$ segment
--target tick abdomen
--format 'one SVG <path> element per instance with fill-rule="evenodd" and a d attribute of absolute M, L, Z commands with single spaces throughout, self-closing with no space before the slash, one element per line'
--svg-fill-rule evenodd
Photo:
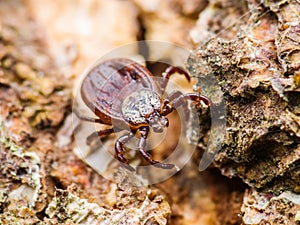
<path fill-rule="evenodd" d="M 113 59 L 104 62 L 92 68 L 85 78 L 82 83 L 81 92 L 82 98 L 86 105 L 100 118 L 104 117 L 108 118 L 110 117 L 117 121 L 125 120 L 122 117 L 121 107 L 124 99 L 134 91 L 146 87 L 157 92 L 157 88 L 151 73 L 141 65 L 130 60 L 126 59 Z"/>

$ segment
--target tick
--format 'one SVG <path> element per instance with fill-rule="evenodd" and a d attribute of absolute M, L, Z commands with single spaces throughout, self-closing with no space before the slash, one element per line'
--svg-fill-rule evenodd
<path fill-rule="evenodd" d="M 187 100 L 191 100 L 195 102 L 203 101 L 206 105 L 210 106 L 210 100 L 206 97 L 196 93 L 190 93 L 184 94 L 177 90 L 173 91 L 166 99 L 163 96 L 170 77 L 176 73 L 184 75 L 187 80 L 190 81 L 190 76 L 186 71 L 179 67 L 169 66 L 162 75 L 162 82 L 156 82 L 152 73 L 145 67 L 131 60 L 122 58 L 108 60 L 100 63 L 93 67 L 86 75 L 81 85 L 81 95 L 83 102 L 95 113 L 96 118 L 92 118 L 76 113 L 80 119 L 87 121 L 109 125 L 110 127 L 106 129 L 94 132 L 87 137 L 87 144 L 91 144 L 95 138 L 100 138 L 119 131 L 128 130 L 125 134 L 117 139 L 115 143 L 115 148 L 116 158 L 126 166 L 129 170 L 134 171 L 133 167 L 129 165 L 128 160 L 124 157 L 125 145 L 135 135 L 139 137 L 138 148 L 140 154 L 148 163 L 157 167 L 165 169 L 170 169 L 175 166 L 172 164 L 164 163 L 154 160 L 150 154 L 145 150 L 147 138 L 151 127 L 153 132 L 163 132 L 164 128 L 168 127 L 169 121 L 166 116 L 180 106 L 184 107 L 186 114 L 188 113 Z M 121 93 L 124 87 L 131 87 L 126 89 Z"/>

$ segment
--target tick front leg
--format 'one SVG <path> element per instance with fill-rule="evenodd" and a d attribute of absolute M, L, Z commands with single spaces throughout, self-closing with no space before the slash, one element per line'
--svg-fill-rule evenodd
<path fill-rule="evenodd" d="M 212 104 L 211 100 L 205 96 L 195 93 L 186 93 L 188 94 L 184 94 L 173 100 L 172 105 L 175 109 L 176 108 L 180 106 L 184 105 L 186 100 L 190 100 L 198 102 L 203 101 L 206 105 L 211 106 Z"/>
<path fill-rule="evenodd" d="M 167 102 L 171 102 L 179 98 L 184 95 L 181 91 L 174 91 L 168 96 L 167 101 Z M 183 99 L 181 103 L 182 103 L 181 106 L 183 106 L 184 111 L 185 115 L 185 119 L 188 120 L 189 118 L 190 111 L 188 107 L 188 104 L 186 99 Z M 164 115 L 166 115 L 170 113 L 174 110 L 175 110 L 175 106 L 174 108 L 172 103 L 172 107 L 170 104 L 165 104 L 165 108 Z"/>
<path fill-rule="evenodd" d="M 135 169 L 131 166 L 129 165 L 128 161 L 124 156 L 124 148 L 123 148 L 125 143 L 129 141 L 129 140 L 135 135 L 131 132 L 124 135 L 117 139 L 116 143 L 115 144 L 116 158 L 121 162 L 122 162 L 125 167 L 126 168 L 131 171 L 135 171 Z"/>
<path fill-rule="evenodd" d="M 169 79 L 172 75 L 176 73 L 183 74 L 190 83 L 190 77 L 189 75 L 183 68 L 179 67 L 169 66 L 163 73 L 163 80 L 161 85 L 161 89 L 162 93 L 165 93 L 165 90 L 167 85 L 169 81 Z"/>
<path fill-rule="evenodd" d="M 139 129 L 141 136 L 139 143 L 139 151 L 141 155 L 142 155 L 145 160 L 156 167 L 166 169 L 170 169 L 174 168 L 174 166 L 173 164 L 161 163 L 159 161 L 153 160 L 150 154 L 145 150 L 146 144 L 146 140 L 149 132 L 149 128 L 147 127 L 143 127 Z"/>

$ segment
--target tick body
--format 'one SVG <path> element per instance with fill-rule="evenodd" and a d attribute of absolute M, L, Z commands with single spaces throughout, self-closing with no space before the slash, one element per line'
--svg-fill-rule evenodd
<path fill-rule="evenodd" d="M 196 102 L 202 101 L 209 106 L 211 101 L 206 97 L 195 93 L 184 94 L 179 91 L 174 91 L 166 98 L 163 97 L 170 76 L 176 73 L 182 74 L 190 81 L 189 75 L 182 68 L 169 66 L 163 74 L 162 82 L 159 85 L 155 80 L 153 74 L 145 67 L 131 60 L 122 58 L 108 60 L 96 65 L 88 72 L 81 85 L 81 96 L 84 102 L 94 113 L 97 118 L 89 118 L 76 113 L 81 119 L 92 122 L 105 124 L 111 127 L 104 130 L 97 131 L 88 136 L 87 143 L 90 144 L 94 139 L 105 136 L 118 131 L 127 130 L 127 133 L 117 139 L 115 144 L 116 158 L 126 166 L 130 170 L 135 170 L 129 164 L 128 160 L 124 156 L 125 149 L 124 145 L 133 137 L 138 133 L 140 138 L 138 148 L 141 155 L 147 162 L 159 168 L 170 169 L 175 166 L 172 164 L 162 163 L 152 159 L 151 155 L 145 150 L 147 138 L 151 127 L 153 132 L 163 132 L 164 128 L 168 127 L 169 122 L 166 116 L 178 107 L 183 106 L 188 115 L 187 100 L 197 101 Z"/>

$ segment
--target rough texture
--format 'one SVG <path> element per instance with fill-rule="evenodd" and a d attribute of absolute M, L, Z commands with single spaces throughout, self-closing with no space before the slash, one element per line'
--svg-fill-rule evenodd
<path fill-rule="evenodd" d="M 132 224 L 166 224 L 171 209 L 160 190 L 146 187 L 138 188 L 130 184 L 128 180 L 119 180 L 118 185 L 101 177 L 73 154 L 71 120 L 66 120 L 64 130 L 59 130 L 66 115 L 70 110 L 71 87 L 60 71 L 48 50 L 45 36 L 40 26 L 33 20 L 26 4 L 22 1 L 0 2 L 1 21 L 0 40 L 0 156 L 1 163 L 0 188 L 0 224 L 77 224 L 81 222 L 87 224 L 101 220 L 108 224 L 112 221 L 120 222 L 122 216 L 124 221 L 129 218 L 133 220 Z M 92 217 L 85 213 L 88 209 Z"/>
<path fill-rule="evenodd" d="M 251 12 L 249 20 L 246 25 L 242 26 L 236 38 L 228 41 L 220 38 L 213 39 L 196 51 L 190 58 L 191 70 L 195 76 L 213 76 L 218 80 L 226 102 L 226 112 L 227 128 L 225 132 L 225 138 L 221 150 L 216 158 L 216 163 L 226 176 L 241 176 L 245 182 L 254 187 L 278 191 L 286 189 L 299 191 L 299 171 L 300 149 L 299 143 L 300 139 L 299 130 L 300 126 L 299 119 L 299 89 L 295 79 L 299 70 L 299 62 L 296 58 L 299 46 L 299 17 L 285 13 L 286 8 L 290 7 L 299 12 L 299 2 L 293 1 L 288 4 L 277 5 L 277 10 L 266 11 L 268 4 L 262 5 Z M 283 26 L 285 30 L 287 35 L 283 35 Z M 275 8 L 275 3 L 271 4 Z"/>
<path fill-rule="evenodd" d="M 90 203 L 85 199 L 81 199 L 72 193 L 72 190 L 57 190 L 53 199 L 49 204 L 46 212 L 52 220 L 52 224 L 56 220 L 56 224 L 61 222 L 79 224 L 108 224 L 106 225 L 115 224 L 129 224 L 136 225 L 157 224 L 161 225 L 166 224 L 170 212 L 170 208 L 168 204 L 161 195 L 157 195 L 154 191 L 146 193 L 142 193 L 141 191 L 136 192 L 134 196 L 127 194 L 131 191 L 118 190 L 118 194 L 117 199 L 119 204 L 117 209 L 108 209 L 101 207 L 95 203 Z M 129 200 L 135 197 L 139 199 L 136 201 Z M 126 201 L 130 201 L 130 207 Z M 120 206 L 122 201 L 125 205 Z M 122 199 L 118 198 L 122 197 Z"/>
<path fill-rule="evenodd" d="M 127 224 L 175 224 L 228 225 L 277 223 L 284 224 L 296 224 L 300 222 L 299 201 L 299 160 L 299 88 L 300 84 L 299 63 L 299 1 L 285 0 L 280 1 L 198 0 L 187 1 L 181 0 L 122 1 L 116 0 L 62 1 L 0 1 L 0 162 L 0 224 L 65 224 L 120 223 L 126 220 Z M 77 82 L 73 82 L 95 59 L 117 46 L 145 38 L 154 38 L 158 40 L 174 42 L 187 48 L 200 45 L 190 58 L 189 65 L 193 74 L 202 81 L 207 78 L 217 79 L 224 94 L 227 112 L 227 128 L 224 141 L 215 163 L 227 177 L 238 176 L 243 180 L 236 178 L 229 179 L 220 175 L 219 170 L 212 169 L 199 173 L 198 168 L 200 151 L 196 153 L 192 161 L 168 180 L 155 186 L 135 187 L 124 172 L 113 174 L 115 181 L 106 180 L 74 154 L 73 126 L 75 122 L 70 115 L 70 92 Z M 201 108 L 204 114 L 201 118 L 200 150 L 204 150 L 209 137 L 206 133 L 209 129 L 207 109 Z M 153 153 L 154 158 L 163 158 L 169 154 L 174 141 L 172 137 L 161 150 Z M 217 104 L 220 96 L 213 96 L 213 90 L 201 87 Z M 130 54 L 138 54 L 138 45 L 131 45 Z M 244 193 L 247 187 L 242 180 L 253 187 Z"/>
<path fill-rule="evenodd" d="M 299 195 L 297 195 L 288 191 L 283 193 L 278 196 L 266 193 L 260 193 L 253 189 L 246 192 L 244 197 L 244 201 L 243 205 L 241 209 L 243 216 L 243 224 L 245 225 L 256 224 L 260 225 L 271 224 L 298 224 L 300 221 L 299 215 L 300 211 L 300 200 Z"/>
<path fill-rule="evenodd" d="M 189 32 L 192 42 L 197 45 L 195 46 L 202 45 L 209 40 L 216 37 L 220 37 L 224 39 L 230 39 L 234 38 L 237 34 L 241 25 L 249 18 L 249 10 L 252 10 L 247 5 L 245 1 L 235 0 L 211 0 L 205 8 L 200 12 L 199 17 L 197 21 L 195 26 Z"/>
<path fill-rule="evenodd" d="M 215 165 L 220 168 L 223 174 L 229 177 L 237 176 L 253 188 L 250 193 L 246 192 L 242 209 L 243 220 L 244 224 L 299 224 L 299 196 L 300 176 L 299 172 L 300 160 L 300 151 L 299 76 L 300 66 L 299 49 L 300 43 L 299 22 L 300 5 L 299 1 L 249 1 L 240 1 L 235 5 L 225 4 L 231 1 L 211 1 L 209 5 L 200 15 L 198 25 L 191 33 L 194 41 L 201 45 L 189 58 L 189 69 L 199 81 L 198 86 L 218 105 L 222 103 L 220 99 L 222 94 L 225 101 L 226 117 L 226 130 L 223 131 L 224 139 L 220 144 L 220 149 L 215 158 Z M 204 150 L 209 137 L 203 129 L 200 135 L 202 141 L 199 146 Z M 232 18 L 240 21 L 236 25 L 227 27 L 217 21 L 225 21 Z M 221 88 L 219 93 L 207 85 L 212 80 L 216 80 L 217 86 Z M 225 17 L 216 13 L 224 10 L 234 12 Z M 292 198 L 286 199 L 286 192 Z M 264 206 L 260 207 L 263 201 Z"/>

